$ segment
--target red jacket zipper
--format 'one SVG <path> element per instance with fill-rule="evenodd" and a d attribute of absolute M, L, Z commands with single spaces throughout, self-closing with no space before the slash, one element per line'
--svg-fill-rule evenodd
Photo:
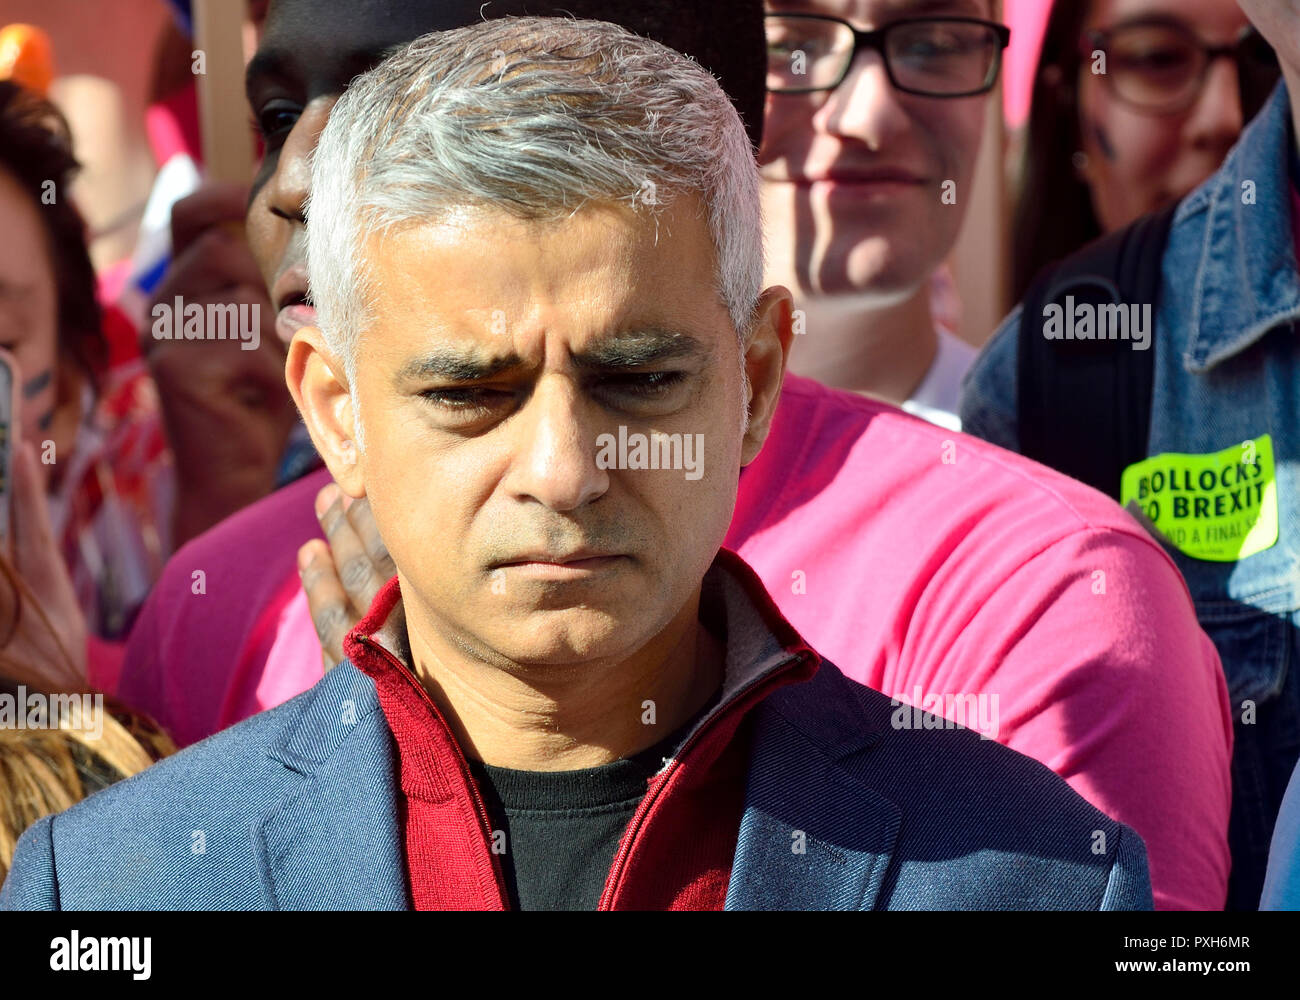
<path fill-rule="evenodd" d="M 416 680 L 414 686 L 424 701 L 432 710 L 432 715 L 436 719 L 454 750 L 462 778 L 471 795 L 479 823 L 482 846 L 486 846 L 488 858 L 491 865 L 499 902 L 503 910 L 509 910 L 510 906 L 503 873 L 497 856 L 491 849 L 492 834 L 490 817 L 459 743 L 444 720 L 440 711 L 429 696 L 425 688 Z M 402 673 L 409 676 L 409 670 L 380 643 L 372 641 L 370 636 L 357 634 L 356 639 L 361 643 L 373 649 L 388 662 L 399 668 Z"/>
<path fill-rule="evenodd" d="M 647 793 L 629 823 L 628 831 L 610 869 L 603 892 L 597 907 L 598 911 L 612 910 L 613 898 L 625 867 L 634 850 L 645 821 L 663 791 L 667 788 L 676 772 L 683 766 L 688 756 L 704 733 L 746 696 L 778 675 L 793 669 L 804 660 L 807 651 L 799 651 L 790 660 L 738 691 L 712 714 L 705 724 L 695 730 L 682 746 L 660 778 L 654 789 Z"/>

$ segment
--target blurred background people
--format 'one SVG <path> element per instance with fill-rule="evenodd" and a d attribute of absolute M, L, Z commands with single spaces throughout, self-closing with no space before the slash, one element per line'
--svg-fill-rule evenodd
<path fill-rule="evenodd" d="M 0 552 L 0 721 L 0 881 L 8 870 L 19 835 L 38 818 L 64 809 L 113 782 L 137 773 L 176 749 L 169 737 L 152 720 L 97 692 L 86 682 L 82 615 L 54 539 L 48 518 L 37 451 L 28 443 L 17 454 L 14 467 L 15 552 L 13 560 Z M 78 712 L 59 712 L 55 697 L 82 696 Z"/>
<path fill-rule="evenodd" d="M 1234 726 L 1230 909 L 1257 907 L 1274 823 L 1300 747 L 1300 492 L 1297 322 L 1300 318 L 1297 235 L 1300 231 L 1300 170 L 1292 95 L 1300 84 L 1300 1 L 1240 0 L 1241 9 L 1276 52 L 1283 78 L 1214 175 L 1177 202 L 1154 276 L 1157 301 L 1130 305 L 1154 307 L 1148 350 L 1134 351 L 1111 331 L 1100 338 L 1119 345 L 1106 369 L 1078 391 L 1102 402 L 1108 415 L 1134 413 L 1145 399 L 1150 415 L 1144 427 L 1092 431 L 1098 466 L 1115 473 L 1092 484 L 1121 499 L 1163 544 L 1186 580 L 1202 627 L 1219 650 L 1230 698 Z M 1014 310 L 977 359 L 963 386 L 962 415 L 967 431 L 1010 450 L 1024 450 L 1022 428 L 1053 427 L 1061 434 L 1061 421 L 1027 409 L 1019 362 L 1024 339 L 1047 340 L 1047 313 L 1032 315 L 1036 308 Z M 1199 94 L 1187 121 L 1234 118 L 1227 101 L 1239 88 L 1228 56 L 1240 32 L 1225 20 L 1213 42 L 1201 40 L 1200 74 L 1172 73 L 1186 94 Z M 1145 191 L 1135 180 L 1136 199 L 1097 198 L 1099 216 L 1118 219 L 1153 202 L 1152 192 L 1176 195 L 1173 183 Z M 1073 363 L 1062 353 L 1034 375 L 1048 385 Z M 1111 376 L 1137 366 L 1138 359 L 1151 363 L 1145 383 Z M 1130 429 L 1140 438 L 1139 458 L 1126 455 Z M 1238 59 L 1257 59 L 1248 48 L 1238 48 Z M 1173 175 L 1188 184 L 1197 170 Z M 1104 87 L 1136 86 L 1119 78 Z M 1216 78 L 1222 91 L 1217 97 L 1209 89 Z"/>
<path fill-rule="evenodd" d="M 725 544 L 755 565 L 787 619 L 853 676 L 873 688 L 919 702 L 939 689 L 996 695 L 1003 715 L 997 739 L 1054 767 L 1086 798 L 1138 829 L 1147 842 L 1158 906 L 1192 908 L 1220 907 L 1227 888 L 1228 718 L 1218 654 L 1195 624 L 1182 581 L 1159 547 L 1114 505 L 1049 471 L 917 419 L 879 401 L 787 376 L 772 434 L 758 458 L 740 476 L 737 511 Z M 133 631 L 120 694 L 157 716 L 184 745 L 297 694 L 319 680 L 321 652 L 340 658 L 342 639 L 393 572 L 364 501 L 344 506 L 321 468 L 204 533 L 174 555 Z M 256 176 L 246 232 L 287 332 L 313 319 L 302 255 L 310 192 L 310 157 L 333 102 L 362 67 L 374 63 L 388 44 L 481 18 L 479 3 L 429 5 L 377 0 L 342 7 L 327 0 L 274 0 L 247 76 L 249 104 L 265 133 L 266 161 Z M 764 81 L 771 63 L 758 0 L 732 0 L 681 14 L 674 1 L 585 0 L 581 9 L 568 0 L 562 11 L 617 21 L 687 52 L 718 74 L 755 140 L 763 128 Z M 928 14 L 932 32 L 954 16 L 931 4 L 866 6 L 865 30 Z M 969 80 L 968 65 L 948 66 L 949 50 L 920 44 L 907 50 L 912 69 Z M 1095 574 L 1143 581 L 1141 590 L 1120 588 L 1098 601 Z M 898 255 L 906 255 L 909 226 L 885 213 Z M 870 75 L 879 70 L 879 52 L 865 46 L 854 60 Z M 930 218 L 926 199 L 903 200 L 919 222 Z M 202 569 L 207 590 L 194 593 L 194 573 Z M 487 16 L 518 12 L 498 2 Z M 215 252 L 225 241 L 199 239 Z M 322 523 L 334 549 L 319 541 Z"/>
<path fill-rule="evenodd" d="M 1182 197 L 1212 175 L 1278 77 L 1276 67 L 1262 50 L 1267 48 L 1236 5 L 1224 0 L 1078 0 L 1052 6 L 1035 78 L 1012 234 L 1014 298 L 1020 300 L 1037 271 L 1092 241 Z M 1103 53 L 1104 66 L 1093 53 Z"/>
<path fill-rule="evenodd" d="M 790 287 L 805 324 L 792 352 L 791 371 L 833 387 L 870 394 L 955 429 L 959 382 L 976 351 L 936 317 L 935 303 L 952 294 L 950 278 L 938 272 L 954 246 L 965 214 L 986 118 L 987 96 L 996 83 L 1010 32 L 999 21 L 996 0 L 953 0 L 943 4 L 873 0 L 769 0 L 768 9 L 769 69 L 765 139 L 760 154 L 769 255 L 766 282 Z"/>
<path fill-rule="evenodd" d="M 0 344 L 16 358 L 20 377 L 18 438 L 35 446 L 56 538 L 68 566 L 92 640 L 92 671 L 111 675 L 121 650 L 108 641 L 121 641 L 166 558 L 166 545 L 156 530 L 168 503 L 169 485 L 148 384 L 139 378 L 117 381 L 108 393 L 109 350 L 82 218 L 71 196 L 71 180 L 77 168 L 65 122 L 49 102 L 13 82 L 0 81 L 0 233 Z"/>

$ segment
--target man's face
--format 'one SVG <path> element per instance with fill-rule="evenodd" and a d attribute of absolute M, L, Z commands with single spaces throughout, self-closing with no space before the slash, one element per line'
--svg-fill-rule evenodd
<path fill-rule="evenodd" d="M 768 281 L 796 288 L 796 298 L 827 295 L 860 297 L 874 308 L 898 301 L 918 288 L 950 251 L 960 227 L 982 135 L 986 96 L 946 99 L 909 95 L 893 89 L 879 53 L 860 52 L 847 76 L 834 91 L 805 94 L 768 94 L 763 148 L 764 212 L 770 235 Z M 993 0 L 768 0 L 771 13 L 808 13 L 839 17 L 866 31 L 907 17 L 953 15 L 990 19 Z M 955 181 L 956 204 L 944 204 L 944 182 Z"/>
<path fill-rule="evenodd" d="M 1102 75 L 1091 72 L 1092 61 L 1086 58 L 1080 66 L 1077 85 L 1081 146 L 1086 165 L 1081 172 L 1090 189 L 1093 208 L 1103 232 L 1113 231 L 1184 196 L 1217 170 L 1239 135 L 1243 124 L 1236 66 L 1228 59 L 1211 64 L 1195 102 L 1180 112 L 1157 115 L 1133 108 L 1115 95 Z M 1094 0 L 1083 31 L 1109 30 L 1154 17 L 1174 18 L 1208 45 L 1232 45 L 1247 24 L 1240 10 L 1219 0 Z"/>
<path fill-rule="evenodd" d="M 315 321 L 314 309 L 306 305 L 305 226 L 303 214 L 310 187 L 309 159 L 333 106 L 350 81 L 379 62 L 386 52 L 429 32 L 455 28 L 493 18 L 524 14 L 587 17 L 619 23 L 638 33 L 651 35 L 697 56 L 710 45 L 710 26 L 727 15 L 686 9 L 672 16 L 676 23 L 666 24 L 663 9 L 639 0 L 422 0 L 272 0 L 256 56 L 247 69 L 246 87 L 249 104 L 264 138 L 265 158 L 255 178 L 247 216 L 247 233 L 277 314 L 277 332 L 286 344 L 298 327 Z M 732 64 L 733 73 L 746 66 L 741 59 Z"/>
<path fill-rule="evenodd" d="M 249 66 L 246 78 L 248 101 L 265 139 L 265 158 L 255 178 L 247 218 L 248 238 L 278 313 L 276 330 L 286 343 L 299 326 L 314 321 L 314 309 L 301 304 L 306 295 L 304 206 L 310 189 L 309 157 L 337 99 L 352 79 L 378 63 L 387 51 L 429 32 L 457 27 L 477 21 L 482 0 L 422 0 L 413 3 L 390 0 L 272 0 L 257 54 Z"/>
<path fill-rule="evenodd" d="M 740 427 L 745 406 L 736 333 L 713 285 L 714 251 L 697 198 L 683 197 L 656 220 L 623 207 L 588 207 L 559 223 L 522 222 L 490 209 L 469 210 L 370 239 L 365 254 L 374 289 L 372 322 L 361 336 L 351 404 L 358 404 L 365 438 L 354 473 L 330 466 L 347 491 L 368 495 L 379 530 L 398 568 L 411 632 L 435 635 L 490 662 L 541 665 L 619 659 L 645 646 L 691 601 L 728 528 L 741 466 L 758 449 Z M 653 434 L 677 435 L 684 446 L 702 447 L 702 477 L 687 469 L 602 468 L 601 442 Z"/>

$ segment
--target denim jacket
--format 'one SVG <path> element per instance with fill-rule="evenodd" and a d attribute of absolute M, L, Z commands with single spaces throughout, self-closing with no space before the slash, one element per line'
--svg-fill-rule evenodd
<path fill-rule="evenodd" d="M 1154 381 L 1148 455 L 1216 453 L 1270 435 L 1275 473 L 1277 542 L 1231 562 L 1194 557 L 1162 537 L 1189 585 L 1200 623 L 1219 649 L 1233 706 L 1239 745 L 1234 760 L 1234 798 L 1259 800 L 1256 821 L 1238 828 L 1245 849 L 1261 858 L 1268 851 L 1267 835 L 1300 746 L 1300 687 L 1296 677 L 1300 599 L 1300 338 L 1300 283 L 1292 233 L 1290 104 L 1281 83 L 1215 175 L 1186 197 L 1176 211 L 1162 265 L 1162 292 L 1156 315 Z M 965 431 L 1012 450 L 1017 449 L 1017 346 L 1022 310 L 1018 307 L 1002 324 L 964 379 L 961 415 Z M 1234 843 L 1234 868 L 1244 862 Z M 1259 742 L 1257 755 L 1242 743 Z"/>

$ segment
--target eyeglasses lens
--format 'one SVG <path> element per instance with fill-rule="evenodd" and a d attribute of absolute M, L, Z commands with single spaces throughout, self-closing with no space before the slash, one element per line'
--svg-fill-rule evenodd
<path fill-rule="evenodd" d="M 955 21 L 929 21 L 901 25 L 887 36 L 887 55 L 897 85 L 904 90 L 938 96 L 953 96 L 982 90 L 991 84 L 996 73 L 1001 48 L 997 34 L 985 26 Z"/>
<path fill-rule="evenodd" d="M 795 91 L 831 88 L 838 82 L 852 57 L 854 42 L 853 30 L 846 24 L 828 20 L 770 17 L 766 19 L 768 54 L 768 89 L 774 91 Z"/>
<path fill-rule="evenodd" d="M 1196 96 L 1207 59 L 1205 51 L 1191 38 L 1177 30 L 1156 26 L 1134 26 L 1117 31 L 1111 36 L 1105 69 L 1118 96 L 1136 106 L 1156 110 L 1172 110 L 1184 105 Z"/>

